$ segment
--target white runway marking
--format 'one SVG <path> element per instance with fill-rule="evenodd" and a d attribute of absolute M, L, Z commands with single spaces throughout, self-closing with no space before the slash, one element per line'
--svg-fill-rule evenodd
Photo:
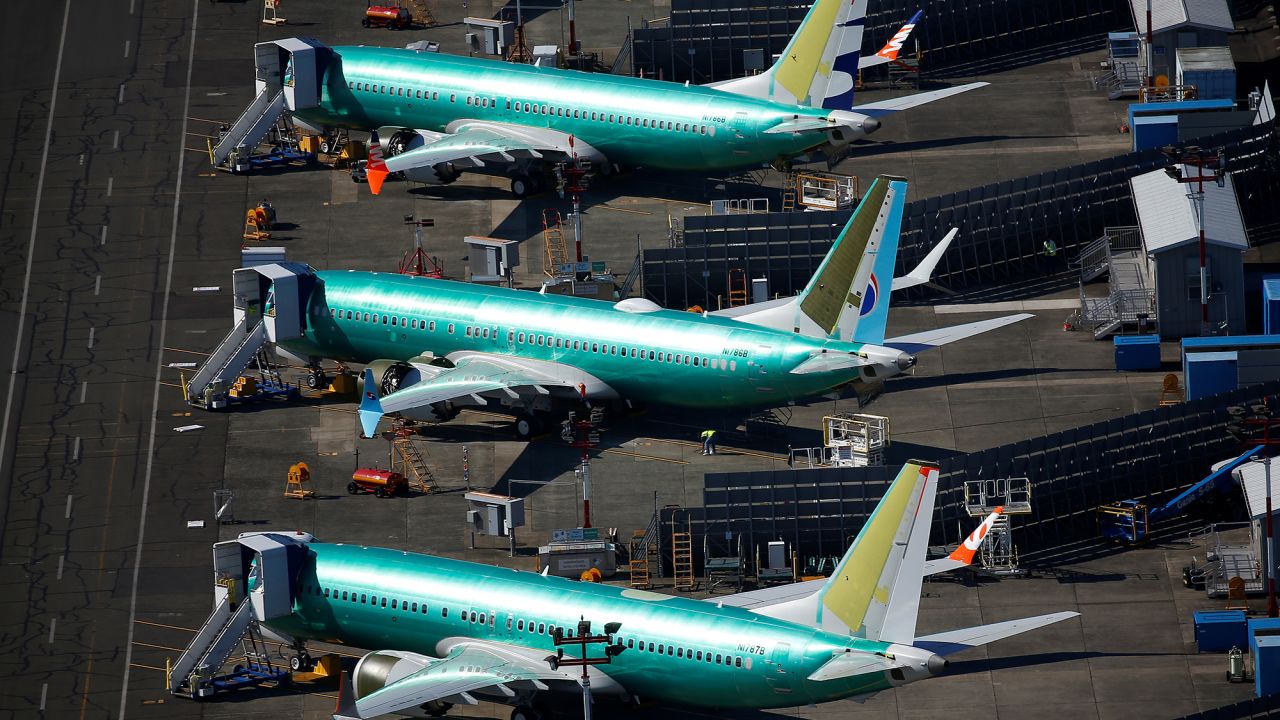
<path fill-rule="evenodd" d="M 107 225 L 103 225 L 101 228 L 100 237 L 100 246 L 105 245 L 107 240 Z"/>
<path fill-rule="evenodd" d="M 121 83 L 119 86 L 118 95 L 118 104 L 123 104 L 124 100 L 125 84 Z"/>
<path fill-rule="evenodd" d="M 87 390 L 88 385 L 87 381 L 83 381 L 80 396 L 80 404 L 84 404 L 86 400 Z"/>
<path fill-rule="evenodd" d="M 55 617 L 51 619 L 48 644 L 53 644 L 55 634 L 57 618 Z"/>
<path fill-rule="evenodd" d="M 89 333 L 88 341 L 87 346 L 90 350 L 93 348 L 95 340 L 95 334 L 96 328 L 91 327 Z"/>
<path fill-rule="evenodd" d="M 124 49 L 124 57 L 129 58 L 131 41 L 129 40 L 125 40 Z"/>
<path fill-rule="evenodd" d="M 53 120 L 55 115 L 66 34 L 72 0 L 67 0 L 64 9 L 60 41 L 51 94 L 49 111 L 32 216 L 32 224 L 26 256 L 26 262 L 21 299 L 18 315 L 19 320 L 13 349 L 3 421 L 0 425 L 0 463 L 6 455 L 5 447 L 8 436 L 16 382 L 24 334 L 30 282 L 33 264 L 44 180 L 50 148 Z"/>
<path fill-rule="evenodd" d="M 120 145 L 120 133 L 117 129 L 114 133 L 113 150 L 118 150 Z"/>
<path fill-rule="evenodd" d="M 80 458 L 81 444 L 81 439 L 78 435 L 74 440 L 73 449 L 73 460 L 77 462 Z M 67 503 L 70 504 L 70 495 Z"/>
<path fill-rule="evenodd" d="M 113 177 L 109 177 L 106 190 L 106 196 L 109 197 L 112 195 L 113 187 Z"/>
<path fill-rule="evenodd" d="M 159 413 L 161 378 L 164 368 L 164 354 L 162 350 L 157 355 L 155 367 L 150 429 L 143 486 L 131 585 L 128 628 L 125 646 L 124 672 L 117 720 L 125 720 L 127 710 L 140 572 L 149 500 L 149 492 L 155 457 L 157 426 Z M 168 314 L 180 213 L 186 151 L 180 146 L 178 150 L 172 220 L 158 342 L 156 347 L 164 348 L 166 344 Z M 184 105 L 180 132 L 177 137 L 186 138 L 189 126 L 191 90 L 200 0 L 192 0 L 193 11 L 186 74 Z"/>
<path fill-rule="evenodd" d="M 71 517 L 73 501 L 73 496 L 69 494 L 67 497 L 65 513 L 65 519 L 70 519 Z"/>
<path fill-rule="evenodd" d="M 48 687 L 47 683 L 43 683 L 42 686 L 40 698 L 39 710 L 43 712 L 45 710 L 46 704 L 47 695 Z"/>
<path fill-rule="evenodd" d="M 65 555 L 61 555 L 59 558 L 57 573 L 56 579 L 61 580 L 64 572 L 65 559 Z"/>
<path fill-rule="evenodd" d="M 95 281 L 94 294 L 96 296 L 100 295 L 101 281 L 101 273 L 97 274 Z"/>

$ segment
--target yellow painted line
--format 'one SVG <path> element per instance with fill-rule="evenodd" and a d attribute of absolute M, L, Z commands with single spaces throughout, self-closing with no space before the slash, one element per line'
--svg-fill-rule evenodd
<path fill-rule="evenodd" d="M 184 649 L 160 645 L 146 643 L 138 641 L 134 641 L 135 645 L 171 651 L 180 653 L 184 652 Z"/>
<path fill-rule="evenodd" d="M 157 627 L 178 630 L 190 633 L 196 633 L 196 629 L 170 625 L 159 623 L 135 619 L 135 623 Z"/>
<path fill-rule="evenodd" d="M 167 672 L 164 668 L 147 665 L 136 663 L 130 663 L 130 666 L 133 667 L 152 670 L 162 672 Z"/>
<path fill-rule="evenodd" d="M 192 354 L 204 356 L 208 356 L 210 353 L 198 351 L 177 348 L 167 347 L 167 346 L 162 349 L 168 352 L 174 352 Z"/>
<path fill-rule="evenodd" d="M 643 454 L 627 451 L 609 448 L 610 449 L 597 450 L 602 453 L 620 454 L 641 459 L 660 461 L 676 464 L 689 464 L 688 461 L 683 460 Z"/>
<path fill-rule="evenodd" d="M 593 206 L 593 208 L 599 208 L 622 212 L 645 215 L 653 215 L 653 212 L 647 211 L 613 206 L 607 203 L 603 203 Z"/>

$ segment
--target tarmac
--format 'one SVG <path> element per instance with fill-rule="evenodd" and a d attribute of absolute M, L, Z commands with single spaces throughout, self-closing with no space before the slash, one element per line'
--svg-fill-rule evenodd
<path fill-rule="evenodd" d="M 466 278 L 465 234 L 525 240 L 518 284 L 533 287 L 542 273 L 541 210 L 569 206 L 552 194 L 517 203 L 500 180 L 470 175 L 452 186 L 420 188 L 392 182 L 377 199 L 339 170 L 315 169 L 232 176 L 210 170 L 204 149 L 211 122 L 231 122 L 252 98 L 252 43 L 299 34 L 331 44 L 397 44 L 437 39 L 445 52 L 464 52 L 462 16 L 495 16 L 496 2 L 432 6 L 439 26 L 405 33 L 362 29 L 359 5 L 289 0 L 286 27 L 264 27 L 259 2 L 114 0 L 89 4 L 12 4 L 0 26 L 0 54 L 16 72 L 0 91 L 0 121 L 12 140 L 0 148 L 0 354 L 7 365 L 0 450 L 0 677 L 0 717 L 327 717 L 333 706 L 333 683 L 243 692 L 200 705 L 164 690 L 164 662 L 176 658 L 210 609 L 210 544 L 248 530 L 301 527 L 326 540 L 373 544 L 527 568 L 552 529 L 578 526 L 577 453 L 553 435 L 517 443 L 502 415 L 469 411 L 420 440 L 442 492 L 388 500 L 344 493 L 353 467 L 387 461 L 385 440 L 358 440 L 353 404 L 329 399 L 263 403 L 227 414 L 193 410 L 181 400 L 179 363 L 198 362 L 230 328 L 230 271 L 239 265 L 243 213 L 265 196 L 275 205 L 282 225 L 270 242 L 315 267 L 393 270 L 412 240 L 403 215 L 436 219 L 423 241 L 452 277 Z M 1180 586 L 1180 568 L 1205 549 L 1188 541 L 1142 547 L 1015 578 L 930 582 L 924 590 L 921 633 L 1059 610 L 1077 610 L 1082 617 L 959 656 L 951 674 L 858 702 L 748 714 L 649 708 L 626 713 L 636 718 L 933 716 L 1169 718 L 1249 698 L 1252 686 L 1226 684 L 1224 655 L 1196 655 L 1190 613 L 1223 605 Z M 891 311 L 890 331 L 899 334 L 1029 309 L 1035 318 L 923 356 L 912 375 L 892 380 L 868 411 L 892 418 L 892 461 L 989 447 L 1155 406 L 1162 373 L 1114 373 L 1110 344 L 1061 329 L 1075 290 L 1016 299 L 1023 306 L 912 306 Z M 1086 55 L 991 75 L 992 86 L 896 116 L 837 169 L 869 180 L 880 172 L 906 175 L 913 199 L 1112 155 L 1129 145 L 1115 130 L 1117 108 L 1087 83 L 1099 56 Z M 786 468 L 786 448 L 819 445 L 821 416 L 858 407 L 853 398 L 835 396 L 798 404 L 781 439 L 761 440 L 740 435 L 736 417 L 652 412 L 608 418 L 602 444 L 591 456 L 593 523 L 629 537 L 659 505 L 699 506 L 703 474 L 710 471 Z M 664 247 L 669 216 L 704 212 L 715 198 L 775 197 L 780 178 L 688 177 L 639 171 L 599 183 L 583 198 L 587 252 L 625 274 L 640 246 Z M 518 556 L 508 558 L 505 540 L 468 538 L 462 524 L 466 486 L 527 496 L 528 525 L 517 532 Z M 580 5 L 577 24 L 588 49 L 620 43 L 627 20 L 670 14 L 665 3 Z M 313 469 L 316 499 L 283 498 L 287 467 L 302 460 Z M 529 44 L 561 41 L 558 8 L 529 21 Z M 708 425 L 727 429 L 720 454 L 701 456 L 696 435 Z M 214 523 L 213 490 L 232 490 L 235 525 Z M 506 709 L 485 704 L 453 711 L 464 717 L 506 717 Z"/>

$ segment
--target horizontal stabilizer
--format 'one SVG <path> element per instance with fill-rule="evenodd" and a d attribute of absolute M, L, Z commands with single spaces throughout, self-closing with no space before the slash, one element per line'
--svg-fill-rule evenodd
<path fill-rule="evenodd" d="M 938 263 L 959 231 L 959 228 L 953 228 L 926 256 L 915 269 L 904 276 L 893 278 L 892 290 L 899 290 L 928 283 Z"/>
<path fill-rule="evenodd" d="M 772 134 L 791 133 L 809 131 L 825 131 L 832 128 L 833 124 L 825 118 L 817 117 L 798 117 L 777 124 L 763 131 L 766 134 Z"/>
<path fill-rule="evenodd" d="M 917 638 L 913 645 L 944 656 L 960 652 L 1078 616 L 1078 612 L 1067 611 L 951 631 Z"/>
<path fill-rule="evenodd" d="M 938 329 L 887 339 L 884 345 L 910 353 L 931 349 L 1006 326 L 1035 316 L 1028 313 L 1019 314 Z"/>
<path fill-rule="evenodd" d="M 986 82 L 976 82 L 948 88 L 909 95 L 853 107 L 854 111 L 874 118 L 879 117 L 926 104 L 988 85 Z"/>
<path fill-rule="evenodd" d="M 358 411 L 359 418 L 362 426 L 364 437 L 371 438 L 375 436 L 378 424 L 384 413 L 378 394 L 378 387 L 372 369 L 366 368 L 364 372 L 364 382 L 362 399 Z"/>
<path fill-rule="evenodd" d="M 867 360 L 852 353 L 830 353 L 822 352 L 814 355 L 790 370 L 790 374 L 808 374 L 818 372 L 830 372 L 853 369 L 869 364 Z"/>

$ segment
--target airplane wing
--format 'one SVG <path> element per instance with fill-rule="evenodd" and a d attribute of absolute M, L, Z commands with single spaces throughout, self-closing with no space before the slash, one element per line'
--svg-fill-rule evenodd
<path fill-rule="evenodd" d="M 461 352 L 447 356 L 454 366 L 450 368 L 417 367 L 423 377 L 419 382 L 379 398 L 371 369 L 365 369 L 365 388 L 359 412 L 365 436 L 372 437 L 381 417 L 386 414 L 405 414 L 415 417 L 414 410 L 429 409 L 434 403 L 471 398 L 471 404 L 484 404 L 484 395 L 498 393 L 512 399 L 529 393 L 600 397 L 617 396 L 609 386 L 585 371 L 562 363 L 477 352 Z"/>
<path fill-rule="evenodd" d="M 352 720 L 378 717 L 441 700 L 456 704 L 478 704 L 472 693 L 499 698 L 515 698 L 517 689 L 547 690 L 544 680 L 573 680 L 570 676 L 511 648 L 495 643 L 462 642 L 454 646 L 446 656 L 357 700 L 352 700 L 345 672 L 337 706 L 333 716 L 334 720 Z"/>
<path fill-rule="evenodd" d="M 929 103 L 988 85 L 986 82 L 976 82 L 943 89 L 908 95 L 902 97 L 856 106 L 851 110 L 876 118 Z"/>
<path fill-rule="evenodd" d="M 568 134 L 546 129 L 477 121 L 465 121 L 450 132 L 427 144 L 385 159 L 388 172 L 397 172 L 433 166 L 446 161 L 460 167 L 482 167 L 489 163 L 512 163 L 521 158 L 541 158 L 549 156 L 553 160 L 571 157 L 573 142 Z"/>
<path fill-rule="evenodd" d="M 1029 312 L 1020 314 L 938 329 L 887 339 L 883 345 L 912 353 L 934 348 L 983 333 L 1033 317 Z"/>
<path fill-rule="evenodd" d="M 894 278 L 892 284 L 892 290 L 904 289 L 928 283 L 934 270 L 951 243 L 959 232 L 959 228 L 953 228 L 947 234 L 926 256 L 917 267 L 904 276 Z"/>

